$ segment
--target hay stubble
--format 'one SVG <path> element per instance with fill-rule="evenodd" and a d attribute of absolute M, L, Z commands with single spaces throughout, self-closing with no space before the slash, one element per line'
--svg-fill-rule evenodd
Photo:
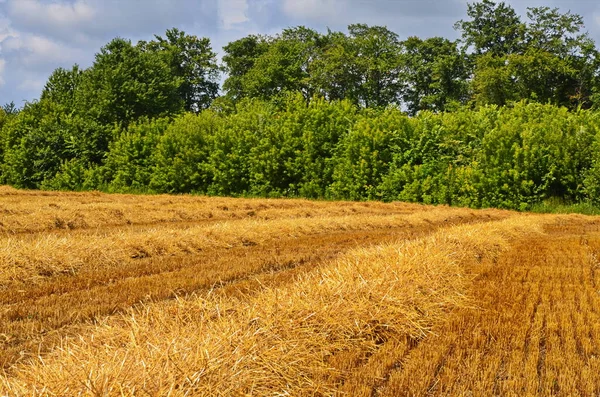
<path fill-rule="evenodd" d="M 0 394 L 19 395 L 358 395 L 565 394 L 594 395 L 599 389 L 593 378 L 599 335 L 594 322 L 599 304 L 593 288 L 598 281 L 598 232 L 595 219 L 576 216 L 531 216 L 506 212 L 424 207 L 407 204 L 333 203 L 286 200 L 247 200 L 160 196 L 151 197 L 19 192 L 4 188 L 0 190 L 4 236 L 0 238 L 0 342 L 5 375 L 0 377 Z"/>

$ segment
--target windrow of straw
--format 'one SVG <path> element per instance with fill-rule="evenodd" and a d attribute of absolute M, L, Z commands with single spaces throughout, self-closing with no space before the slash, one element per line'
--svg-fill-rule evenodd
<path fill-rule="evenodd" d="M 407 215 L 364 215 L 321 217 L 316 218 L 263 220 L 245 219 L 179 227 L 162 226 L 145 229 L 123 229 L 118 231 L 89 233 L 17 235 L 0 238 L 0 288 L 15 282 L 29 284 L 51 276 L 74 274 L 83 269 L 93 270 L 118 266 L 125 261 L 151 257 L 192 254 L 202 250 L 261 244 L 267 241 L 284 237 L 296 237 L 347 230 L 370 230 L 395 227 L 413 227 L 424 223 L 447 224 L 469 217 L 478 220 L 507 217 L 506 213 L 497 211 L 481 212 L 474 216 L 472 210 L 460 209 L 436 208 Z"/>
<path fill-rule="evenodd" d="M 394 214 L 405 214 L 421 211 L 427 211 L 433 208 L 417 204 L 401 203 L 383 203 L 333 202 L 285 199 L 256 199 L 192 196 L 171 196 L 111 195 L 99 193 L 86 193 L 30 191 L 22 191 L 6 187 L 0 186 L 0 234 L 8 234 L 39 233 L 53 231 L 94 230 L 100 228 L 126 226 L 145 226 L 165 223 L 184 224 L 248 218 L 263 219 L 300 218 L 326 216 Z"/>
<path fill-rule="evenodd" d="M 64 340 L 62 347 L 35 362 L 20 365 L 0 380 L 0 393 L 19 396 L 92 395 L 115 396 L 125 395 L 214 396 L 250 395 L 265 396 L 332 395 L 338 385 L 330 381 L 344 375 L 330 365 L 332 357 L 350 349 L 373 353 L 383 341 L 408 336 L 421 339 L 452 310 L 466 303 L 465 295 L 470 281 L 464 274 L 461 263 L 497 255 L 509 246 L 510 241 L 530 233 L 541 233 L 544 223 L 553 222 L 555 218 L 518 216 L 502 221 L 448 228 L 420 240 L 355 250 L 283 287 L 265 289 L 244 298 L 220 296 L 217 292 L 207 297 L 152 304 L 120 318 L 109 318 L 76 340 Z"/>

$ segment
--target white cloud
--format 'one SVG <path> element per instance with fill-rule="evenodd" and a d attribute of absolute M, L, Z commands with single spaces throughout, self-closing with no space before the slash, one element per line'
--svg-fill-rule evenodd
<path fill-rule="evenodd" d="M 5 60 L 0 58 L 0 87 L 4 85 L 5 84 L 4 75 L 5 70 L 6 62 Z"/>
<path fill-rule="evenodd" d="M 219 15 L 224 29 L 228 30 L 231 29 L 237 25 L 239 25 L 249 21 L 247 14 L 248 10 L 248 5 L 247 0 L 218 0 L 218 5 Z"/>
<path fill-rule="evenodd" d="M 8 10 L 11 17 L 31 24 L 42 25 L 46 25 L 54 28 L 67 29 L 80 26 L 90 23 L 95 17 L 96 11 L 88 2 L 79 0 L 74 3 L 55 2 L 51 3 L 43 3 L 38 0 L 13 0 L 8 3 Z"/>
<path fill-rule="evenodd" d="M 0 14 L 3 7 L 7 16 L 16 30 L 44 36 L 54 39 L 82 46 L 92 46 L 97 48 L 111 39 L 118 36 L 134 39 L 147 38 L 153 34 L 159 34 L 172 27 L 187 28 L 198 26 L 209 31 L 214 31 L 218 24 L 217 0 L 44 0 L 7 0 L 5 7 L 0 4 Z M 232 16 L 234 22 L 239 21 L 240 17 L 239 13 Z"/>
<path fill-rule="evenodd" d="M 318 20 L 329 19 L 327 18 L 335 17 L 337 12 L 338 14 L 346 12 L 344 1 L 340 2 L 335 0 L 306 0 L 302 1 L 294 0 L 283 0 L 282 9 L 284 13 L 293 18 L 306 18 Z"/>
<path fill-rule="evenodd" d="M 42 36 L 25 34 L 18 36 L 10 36 L 1 42 L 2 51 L 4 58 L 11 60 L 11 65 L 33 69 L 42 69 L 47 70 L 48 67 L 59 65 L 65 65 L 76 63 L 78 59 L 84 58 L 86 52 L 82 49 L 74 48 L 67 45 Z"/>
<path fill-rule="evenodd" d="M 15 34 L 16 33 L 12 31 L 10 24 L 10 22 L 6 17 L 2 17 L 0 13 L 0 43 L 6 38 Z M 1 3 L 2 0 L 0 0 Z"/>

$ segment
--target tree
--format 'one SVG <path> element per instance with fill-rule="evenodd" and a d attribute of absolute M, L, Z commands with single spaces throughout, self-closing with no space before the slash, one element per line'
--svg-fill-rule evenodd
<path fill-rule="evenodd" d="M 269 99 L 287 91 L 302 92 L 307 100 L 313 95 L 314 90 L 310 83 L 310 75 L 311 65 L 321 45 L 321 36 L 313 30 L 301 26 L 295 28 L 285 29 L 281 35 L 269 41 L 267 46 L 259 46 L 258 38 L 252 37 L 246 40 L 236 42 L 233 46 L 224 48 L 231 53 L 224 58 L 230 70 L 236 65 L 236 74 L 225 83 L 225 88 L 231 90 L 229 94 L 235 97 L 252 97 L 264 99 Z M 248 58 L 248 50 L 255 50 L 256 58 Z M 233 51 L 239 51 L 238 56 L 234 56 Z M 241 54 L 242 59 L 238 59 Z"/>
<path fill-rule="evenodd" d="M 411 37 L 402 43 L 402 78 L 403 82 L 402 99 L 410 114 L 414 115 L 420 111 L 425 110 L 444 111 L 449 103 L 465 103 L 468 97 L 468 82 L 469 72 L 465 55 L 457 48 L 457 43 L 440 37 L 429 38 L 425 40 L 415 37 Z"/>
<path fill-rule="evenodd" d="M 462 31 L 462 40 L 467 46 L 472 47 L 476 55 L 480 55 L 488 53 L 498 56 L 520 52 L 523 44 L 525 27 L 520 18 L 512 7 L 503 2 L 497 3 L 491 0 L 482 0 L 484 1 L 473 3 L 469 3 L 467 7 L 467 14 L 471 19 L 466 21 L 462 20 L 455 23 L 455 29 Z"/>
<path fill-rule="evenodd" d="M 473 85 L 475 98 L 477 103 L 503 105 L 510 101 L 526 99 L 573 108 L 591 106 L 597 85 L 598 53 L 592 40 L 585 34 L 580 34 L 583 24 L 582 17 L 571 13 L 562 14 L 557 10 L 546 7 L 528 8 L 529 22 L 524 25 L 523 36 L 523 46 L 519 52 L 499 53 L 490 52 L 477 57 Z"/>
<path fill-rule="evenodd" d="M 50 76 L 42 91 L 41 98 L 42 101 L 51 101 L 64 107 L 67 112 L 71 112 L 76 109 L 77 101 L 76 96 L 80 85 L 83 72 L 78 65 L 74 65 L 71 70 L 69 70 L 62 68 L 57 68 Z"/>
<path fill-rule="evenodd" d="M 562 14 L 557 8 L 541 7 L 528 8 L 527 15 L 530 21 L 527 26 L 526 37 L 526 44 L 529 51 L 533 48 L 539 52 L 546 52 L 546 58 L 554 58 L 553 62 L 556 66 L 552 75 L 552 81 L 549 85 L 560 98 L 556 102 L 574 107 L 590 107 L 594 90 L 597 86 L 596 76 L 598 69 L 598 62 L 599 54 L 593 41 L 587 33 L 581 33 L 585 27 L 582 16 L 569 12 Z"/>
<path fill-rule="evenodd" d="M 350 37 L 352 41 L 353 54 L 349 59 L 352 68 L 357 74 L 359 102 L 366 107 L 383 107 L 393 104 L 399 104 L 399 94 L 401 86 L 400 73 L 400 56 L 401 46 L 397 35 L 384 27 L 378 26 L 371 27 L 364 24 L 355 24 L 348 27 Z"/>
<path fill-rule="evenodd" d="M 209 39 L 186 34 L 182 31 L 174 28 L 166 31 L 165 37 L 155 36 L 156 40 L 150 42 L 147 46 L 148 51 L 162 52 L 171 71 L 171 75 L 182 80 L 178 90 L 179 96 L 183 100 L 185 110 L 196 112 L 209 107 L 212 101 L 217 97 L 219 88 L 218 82 L 219 74 L 219 68 L 216 61 L 216 55 L 212 50 Z"/>
<path fill-rule="evenodd" d="M 473 95 L 473 99 L 477 105 L 494 105 L 503 106 L 511 102 L 518 100 L 518 95 L 515 89 L 515 78 L 512 74 L 512 71 L 507 66 L 508 61 L 506 57 L 501 57 L 490 54 L 486 54 L 477 58 L 474 74 L 471 84 Z"/>
<path fill-rule="evenodd" d="M 335 32 L 329 31 L 324 38 L 324 45 L 322 50 L 313 63 L 311 70 L 311 82 L 316 92 L 329 100 L 339 100 L 346 99 L 358 105 L 360 99 L 359 91 L 360 81 L 360 77 L 357 72 L 353 60 L 356 56 L 352 39 L 340 32 Z"/>
<path fill-rule="evenodd" d="M 247 73 L 254 67 L 256 60 L 268 50 L 272 40 L 264 36 L 251 35 L 230 43 L 224 47 L 225 54 L 223 57 L 224 69 L 228 77 L 224 82 L 223 88 L 229 98 L 234 100 L 238 100 L 245 96 L 243 81 Z"/>
<path fill-rule="evenodd" d="M 101 49 L 97 55 L 93 66 L 84 73 L 83 80 L 81 84 L 81 99 L 78 104 L 82 113 L 105 125 L 117 124 L 124 126 L 137 119 L 144 116 L 152 118 L 179 113 L 184 109 L 184 102 L 180 96 L 180 89 L 183 82 L 183 78 L 173 75 L 169 62 L 170 58 L 163 52 L 145 51 L 145 42 L 134 47 L 129 40 L 118 38 L 113 40 Z"/>
<path fill-rule="evenodd" d="M 2 106 L 2 110 L 5 114 L 9 116 L 13 116 L 19 113 L 19 110 L 13 100 L 12 102 L 6 103 L 6 104 Z"/>
<path fill-rule="evenodd" d="M 526 47 L 529 48 L 533 47 L 537 49 L 545 51 L 564 58 L 577 53 L 581 51 L 581 47 L 589 40 L 587 33 L 583 34 L 580 33 L 584 27 L 583 18 L 579 15 L 568 12 L 564 14 L 560 13 L 558 8 L 542 7 L 530 7 L 526 13 L 530 21 L 527 25 L 525 36 Z"/>

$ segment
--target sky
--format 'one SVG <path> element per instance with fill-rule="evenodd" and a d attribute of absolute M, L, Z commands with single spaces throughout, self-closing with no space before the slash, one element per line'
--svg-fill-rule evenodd
<path fill-rule="evenodd" d="M 76 63 L 85 68 L 92 65 L 95 53 L 113 38 L 124 37 L 134 41 L 152 39 L 154 34 L 163 35 L 166 30 L 175 27 L 189 34 L 210 38 L 215 51 L 220 54 L 223 46 L 232 41 L 250 34 L 276 34 L 284 28 L 301 25 L 325 32 L 327 28 L 344 31 L 348 24 L 357 23 L 386 26 L 403 38 L 418 36 L 422 38 L 441 36 L 456 40 L 458 33 L 452 28 L 455 22 L 466 17 L 467 0 L 0 0 L 0 105 L 14 101 L 20 108 L 26 101 L 37 100 L 49 75 L 58 67 L 69 68 Z M 563 12 L 571 11 L 583 16 L 588 33 L 600 46 L 600 3 L 596 0 L 504 0 L 516 9 L 519 14 L 524 15 L 527 7 L 544 6 L 557 7 Z"/>

